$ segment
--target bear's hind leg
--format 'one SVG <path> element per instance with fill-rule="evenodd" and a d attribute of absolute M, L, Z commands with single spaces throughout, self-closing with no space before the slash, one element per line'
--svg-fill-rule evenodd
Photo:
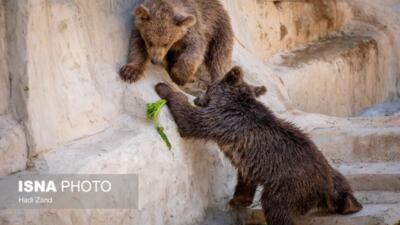
<path fill-rule="evenodd" d="M 243 207 L 247 207 L 251 205 L 257 188 L 257 185 L 253 183 L 250 181 L 246 181 L 239 171 L 237 176 L 238 178 L 237 184 L 235 188 L 235 192 L 233 198 L 229 201 L 229 205 L 234 208 Z"/>
<path fill-rule="evenodd" d="M 276 225 L 295 225 L 295 224 L 292 217 L 291 218 L 290 211 L 286 208 L 282 208 L 281 206 L 277 205 L 272 205 L 264 206 L 264 204 L 263 203 L 263 208 L 264 214 L 267 224 Z"/>
<path fill-rule="evenodd" d="M 199 38 L 193 37 L 187 37 L 188 40 L 186 44 L 186 48 L 174 54 L 174 59 L 169 59 L 170 63 L 173 62 L 173 65 L 169 65 L 170 68 L 169 71 L 171 78 L 175 83 L 182 86 L 188 83 L 194 82 L 197 78 L 197 71 L 203 62 L 205 53 L 206 51 L 206 47 L 203 40 Z"/>
<path fill-rule="evenodd" d="M 213 38 L 209 44 L 207 55 L 205 59 L 205 63 L 209 71 L 212 81 L 216 81 L 216 80 L 224 75 L 231 69 L 232 65 L 232 55 L 234 39 L 232 38 L 234 37 L 229 24 L 224 24 L 223 26 L 219 26 L 219 32 L 216 32 L 217 35 Z"/>
<path fill-rule="evenodd" d="M 261 202 L 264 214 L 267 224 L 274 225 L 295 225 L 293 218 L 292 210 L 288 201 L 291 198 L 290 193 L 286 192 L 286 194 L 281 192 L 279 194 L 271 193 L 267 191 L 268 187 L 264 187 L 263 194 L 261 198 Z"/>

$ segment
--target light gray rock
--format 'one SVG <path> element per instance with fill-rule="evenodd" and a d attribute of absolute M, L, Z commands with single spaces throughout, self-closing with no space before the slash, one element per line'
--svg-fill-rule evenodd
<path fill-rule="evenodd" d="M 5 20 L 4 1 L 1 1 L 0 4 L 0 115 L 7 113 L 9 105 L 9 98 L 10 90 L 9 79 L 8 68 L 6 60 L 6 56 L 7 50 L 5 44 L 6 43 L 5 38 L 6 31 L 5 28 Z"/>
<path fill-rule="evenodd" d="M 400 115 L 400 100 L 395 100 L 397 101 L 381 103 L 367 108 L 358 113 L 357 116 L 364 117 L 370 117 L 389 116 L 396 116 Z"/>
<path fill-rule="evenodd" d="M 17 171 L 24 170 L 27 164 L 27 147 L 25 139 L 25 135 L 21 126 L 9 116 L 0 116 L 0 176 L 4 176 Z"/>
<path fill-rule="evenodd" d="M 126 58 L 130 26 L 130 13 L 134 2 L 125 0 L 113 1 L 63 1 L 25 0 L 23 1 L 6 1 L 6 12 L 7 29 L 9 53 L 9 67 L 13 80 L 12 86 L 13 90 L 12 99 L 14 111 L 18 119 L 24 120 L 27 131 L 28 143 L 30 147 L 30 154 L 34 155 L 50 149 L 55 146 L 80 137 L 98 132 L 106 128 L 115 117 L 120 113 L 122 108 L 120 101 L 125 85 L 118 76 L 117 71 Z"/>

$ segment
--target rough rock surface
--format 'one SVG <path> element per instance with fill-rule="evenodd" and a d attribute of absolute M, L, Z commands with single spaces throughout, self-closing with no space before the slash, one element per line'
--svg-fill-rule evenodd
<path fill-rule="evenodd" d="M 367 108 L 358 113 L 357 116 L 368 117 L 390 116 L 393 116 L 400 115 L 400 100 L 395 101 L 391 102 L 386 102 L 375 105 Z"/>
<path fill-rule="evenodd" d="M 246 47 L 250 51 L 264 61 L 274 54 L 283 50 L 289 50 L 299 46 L 324 37 L 333 32 L 339 31 L 345 23 L 346 18 L 350 16 L 346 1 L 335 0 L 329 1 L 319 1 L 315 0 L 309 1 L 225 1 L 227 9 L 231 14 L 237 37 L 237 41 Z"/>
<path fill-rule="evenodd" d="M 9 69 L 13 79 L 13 87 L 12 99 L 17 117 L 24 120 L 30 149 L 31 156 L 47 150 L 55 146 L 80 137 L 98 132 L 107 127 L 112 119 L 121 111 L 120 99 L 125 85 L 119 79 L 115 72 L 124 59 L 128 37 L 128 20 L 132 6 L 132 1 L 35 1 L 27 1 L 5 1 L 7 9 L 6 17 L 7 21 L 7 34 L 9 58 Z"/>
<path fill-rule="evenodd" d="M 296 108 L 309 112 L 320 113 L 328 115 L 345 117 L 352 116 L 365 107 L 375 104 L 389 98 L 389 91 L 397 84 L 385 82 L 391 78 L 387 72 L 387 68 L 389 68 L 389 63 L 381 54 L 381 50 L 389 46 L 377 45 L 377 38 L 368 37 L 355 34 L 349 35 L 342 35 L 330 37 L 317 43 L 312 43 L 308 46 L 290 53 L 277 56 L 274 60 L 281 59 L 274 67 L 281 71 L 280 75 L 288 91 L 289 96 Z"/>
<path fill-rule="evenodd" d="M 171 82 L 165 70 L 150 65 L 146 72 L 146 79 L 131 85 L 122 82 L 116 72 L 125 61 L 131 23 L 130 11 L 138 0 L 0 0 L 0 115 L 8 114 L 0 117 L 0 175 L 8 175 L 23 169 L 28 159 L 31 173 L 136 173 L 140 175 L 139 197 L 139 210 L 0 210 L 0 225 L 41 224 L 92 225 L 125 224 L 171 224 L 175 225 L 206 224 L 233 224 L 237 222 L 232 213 L 226 213 L 225 205 L 232 193 L 235 182 L 235 171 L 214 144 L 181 139 L 176 131 L 176 126 L 167 110 L 162 111 L 160 120 L 172 142 L 172 153 L 168 151 L 151 124 L 145 118 L 145 103 L 158 99 L 152 87 L 159 81 Z M 244 68 L 247 82 L 267 85 L 268 93 L 260 99 L 282 117 L 292 121 L 309 132 L 324 153 L 335 163 L 374 163 L 400 160 L 400 121 L 399 117 L 379 118 L 340 118 L 303 112 L 297 109 L 308 109 L 306 99 L 310 98 L 309 112 L 322 112 L 327 114 L 348 116 L 358 109 L 349 109 L 349 105 L 356 104 L 365 107 L 380 101 L 398 98 L 400 89 L 398 60 L 400 55 L 399 18 L 392 10 L 396 10 L 396 1 L 388 1 L 387 6 L 370 0 L 334 1 L 310 1 L 303 3 L 292 1 L 234 1 L 224 0 L 232 20 L 236 38 L 233 61 Z M 303 69 L 286 65 L 280 68 L 270 60 L 272 56 L 283 51 L 290 54 L 339 32 L 349 32 L 366 26 L 380 35 L 374 37 L 369 30 L 356 30 L 376 41 L 378 46 L 389 46 L 375 49 L 373 44 L 364 52 L 350 57 L 326 52 L 326 60 L 305 61 Z M 352 90 L 351 86 L 343 91 L 339 86 L 363 80 L 365 92 L 370 94 L 365 104 L 361 98 L 346 98 Z M 368 57 L 370 75 L 361 76 L 364 70 L 359 55 Z M 335 103 L 326 107 L 319 97 L 327 91 Z M 337 76 L 342 73 L 351 77 L 343 84 L 337 77 L 330 81 L 326 76 Z M 329 64 L 323 77 L 319 74 L 324 62 Z M 336 112 L 332 110 L 343 107 L 342 102 L 348 103 L 342 111 Z M 324 86 L 312 93 L 313 86 Z M 310 95 L 304 95 L 303 89 L 310 91 Z M 384 81 L 385 87 L 375 84 Z"/>
<path fill-rule="evenodd" d="M 0 56 L 0 115 L 1 115 L 5 114 L 8 110 L 10 88 L 9 87 L 9 77 L 6 59 L 5 37 L 5 15 L 4 6 L 3 2 L 0 2 Z"/>
<path fill-rule="evenodd" d="M 0 116 L 0 176 L 5 176 L 11 173 L 25 169 L 27 162 L 27 149 L 24 132 L 21 126 L 17 123 L 9 116 Z"/>

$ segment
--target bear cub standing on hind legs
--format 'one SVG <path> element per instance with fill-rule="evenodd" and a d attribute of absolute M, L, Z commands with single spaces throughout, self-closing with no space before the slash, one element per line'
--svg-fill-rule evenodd
<path fill-rule="evenodd" d="M 229 16 L 221 4 L 218 0 L 147 0 L 142 4 L 134 9 L 135 23 L 131 35 L 130 46 L 127 64 L 121 68 L 120 75 L 123 80 L 129 82 L 137 81 L 143 76 L 143 72 L 146 64 L 150 61 L 154 64 L 161 64 L 166 57 L 168 71 L 173 81 L 179 85 L 183 85 L 196 80 L 196 73 L 200 66 L 204 63 L 212 77 L 212 81 L 223 75 L 230 69 L 231 65 L 232 51 L 234 42 L 232 29 Z"/>
<path fill-rule="evenodd" d="M 257 87 L 251 86 L 243 81 L 243 71 L 238 67 L 234 67 L 222 80 L 211 85 L 203 96 L 196 99 L 195 103 L 198 108 L 192 106 L 184 95 L 174 91 L 168 86 L 162 83 L 156 85 L 156 91 L 160 97 L 168 100 L 168 106 L 177 124 L 179 132 L 182 137 L 215 141 L 238 170 L 238 182 L 233 198 L 230 202 L 230 206 L 247 206 L 251 204 L 258 185 L 263 185 L 263 191 L 261 201 L 262 206 L 268 225 L 294 225 L 294 217 L 303 215 L 313 208 L 320 207 L 332 212 L 344 214 L 353 213 L 361 210 L 362 206 L 353 195 L 351 187 L 347 181 L 340 173 L 330 166 L 325 158 L 306 134 L 290 123 L 276 117 L 271 110 L 255 99 L 258 96 L 264 94 L 266 90 L 265 86 Z"/>

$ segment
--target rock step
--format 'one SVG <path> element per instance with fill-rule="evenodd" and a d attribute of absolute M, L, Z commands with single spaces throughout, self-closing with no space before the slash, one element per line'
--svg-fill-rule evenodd
<path fill-rule="evenodd" d="M 400 202 L 400 192 L 388 191 L 355 191 L 354 195 L 363 205 L 378 204 L 396 204 Z M 261 209 L 261 205 L 260 202 L 256 201 L 252 204 L 251 208 L 260 209 Z M 261 190 L 258 190 L 256 198 L 258 199 L 261 194 Z"/>
<path fill-rule="evenodd" d="M 354 214 L 346 215 L 332 214 L 328 214 L 320 212 L 311 213 L 305 217 L 301 218 L 297 222 L 298 225 L 398 225 L 400 222 L 400 204 L 368 204 L 359 212 Z M 260 207 L 256 208 L 248 209 L 246 213 L 245 224 L 248 225 L 258 225 L 265 224 L 265 222 L 262 210 Z"/>
<path fill-rule="evenodd" d="M 354 193 L 356 197 L 362 204 L 395 204 L 400 202 L 400 192 L 378 191 L 358 191 Z"/>
<path fill-rule="evenodd" d="M 345 176 L 351 185 L 354 191 L 358 193 L 360 197 L 365 199 L 367 198 L 371 200 L 362 203 L 368 203 L 375 199 L 379 199 L 380 196 L 386 198 L 379 201 L 375 201 L 372 203 L 390 203 L 390 198 L 394 196 L 398 199 L 400 198 L 400 162 L 394 162 L 390 163 L 361 163 L 349 165 L 347 164 L 332 165 Z M 258 200 L 261 197 L 262 189 L 261 187 L 257 189 L 255 197 L 254 205 L 258 205 Z"/>
<path fill-rule="evenodd" d="M 340 172 L 344 174 L 349 181 L 355 191 L 381 191 L 396 192 L 400 192 L 400 162 L 391 162 L 389 163 L 360 163 L 351 165 L 343 164 L 335 166 Z"/>
<path fill-rule="evenodd" d="M 400 204 L 377 204 L 375 205 L 364 205 L 364 209 L 355 214 L 347 215 L 336 215 L 338 214 L 331 215 L 317 214 L 313 214 L 303 219 L 298 225 L 359 225 L 398 225 L 400 222 Z"/>
<path fill-rule="evenodd" d="M 374 42 L 374 38 L 367 36 L 359 36 L 341 35 L 326 38 L 316 42 L 309 43 L 306 47 L 298 49 L 288 53 L 281 55 L 282 61 L 278 64 L 283 66 L 297 68 L 301 67 L 314 61 L 329 60 L 334 57 L 340 56 L 347 51 L 351 50 L 355 48 L 359 48 L 363 44 L 368 44 Z"/>
<path fill-rule="evenodd" d="M 347 117 L 354 115 L 363 109 L 370 106 L 383 101 L 387 93 L 385 82 L 387 73 L 382 64 L 386 64 L 382 58 L 379 48 L 379 40 L 375 40 L 375 37 L 355 34 L 343 34 L 312 43 L 300 49 L 291 52 L 279 54 L 273 57 L 269 62 L 272 68 L 275 68 L 277 73 L 287 88 L 289 96 L 295 107 L 306 112 L 311 112 L 334 116 Z"/>
<path fill-rule="evenodd" d="M 400 161 L 400 117 L 388 117 L 378 123 L 369 125 L 369 120 L 367 119 L 360 121 L 359 125 L 344 127 L 320 128 L 314 129 L 310 134 L 312 138 L 317 145 L 319 149 L 323 152 L 325 156 L 334 162 L 347 163 L 372 162 L 381 162 Z"/>

